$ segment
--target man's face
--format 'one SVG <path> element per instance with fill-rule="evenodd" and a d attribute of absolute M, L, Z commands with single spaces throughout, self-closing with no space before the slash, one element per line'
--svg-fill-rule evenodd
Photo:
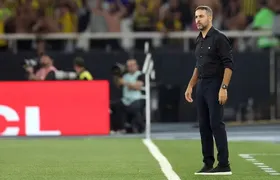
<path fill-rule="evenodd" d="M 43 67 L 45 67 L 51 65 L 52 62 L 49 56 L 42 56 L 40 62 Z"/>
<path fill-rule="evenodd" d="M 80 70 L 79 66 L 75 65 L 74 64 L 74 69 L 78 74 L 80 71 Z"/>
<path fill-rule="evenodd" d="M 135 60 L 129 60 L 127 63 L 127 67 L 129 72 L 131 73 L 135 73 L 133 72 L 137 71 L 137 64 Z"/>
<path fill-rule="evenodd" d="M 32 0 L 26 0 L 25 2 L 27 3 L 25 4 L 32 5 Z"/>
<path fill-rule="evenodd" d="M 110 3 L 109 8 L 109 12 L 112 13 L 116 13 L 118 10 L 117 6 L 118 7 L 116 4 L 117 3 Z"/>
<path fill-rule="evenodd" d="M 196 10 L 195 15 L 195 21 L 198 29 L 201 31 L 205 30 L 209 25 L 212 19 L 212 16 L 208 15 L 206 11 L 207 10 Z"/>
<path fill-rule="evenodd" d="M 141 15 L 145 15 L 147 12 L 147 6 L 143 3 L 144 4 L 140 4 L 139 8 L 139 12 Z"/>
<path fill-rule="evenodd" d="M 4 0 L 0 0 L 0 6 L 2 7 L 4 4 Z"/>
<path fill-rule="evenodd" d="M 61 15 L 63 15 L 69 12 L 69 10 L 67 6 L 64 5 L 59 8 Z"/>
<path fill-rule="evenodd" d="M 175 7 L 174 8 L 178 7 L 179 3 L 178 0 L 170 0 L 169 2 L 171 7 Z"/>

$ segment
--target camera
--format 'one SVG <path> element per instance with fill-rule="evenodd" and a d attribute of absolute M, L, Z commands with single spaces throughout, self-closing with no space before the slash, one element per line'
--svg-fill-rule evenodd
<path fill-rule="evenodd" d="M 24 69 L 26 69 L 30 67 L 34 68 L 34 67 L 38 66 L 38 61 L 34 59 L 24 59 L 23 66 Z"/>
<path fill-rule="evenodd" d="M 126 73 L 127 73 L 126 65 L 120 64 L 121 63 L 117 63 L 111 68 L 111 72 L 113 76 L 117 77 L 121 77 Z"/>
<path fill-rule="evenodd" d="M 75 80 L 77 77 L 77 73 L 75 72 L 69 72 L 60 70 L 56 70 L 58 71 L 55 71 L 55 76 L 56 80 Z"/>

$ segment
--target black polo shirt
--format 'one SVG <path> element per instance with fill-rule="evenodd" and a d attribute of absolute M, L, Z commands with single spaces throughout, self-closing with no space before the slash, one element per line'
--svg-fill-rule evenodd
<path fill-rule="evenodd" d="M 233 70 L 233 62 L 232 47 L 231 47 L 229 39 L 221 32 L 213 27 L 211 27 L 204 39 L 201 32 L 200 33 L 196 40 L 195 56 L 197 61 L 196 62 L 196 67 L 198 70 L 199 74 L 199 78 L 211 78 L 213 77 L 222 78 L 224 74 L 224 68 L 228 68 Z"/>

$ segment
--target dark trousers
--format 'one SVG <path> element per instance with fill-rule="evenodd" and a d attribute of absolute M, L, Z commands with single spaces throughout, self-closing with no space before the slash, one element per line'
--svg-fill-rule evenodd
<path fill-rule="evenodd" d="M 218 153 L 218 160 L 220 166 L 229 166 L 228 156 L 229 157 L 228 147 L 227 136 L 225 128 L 225 125 L 223 121 L 223 106 L 219 104 L 218 96 L 222 81 L 222 79 L 214 78 L 210 78 L 208 79 L 201 79 L 198 81 L 196 93 L 197 105 L 199 124 L 201 139 L 203 158 L 203 162 L 207 165 L 213 165 L 215 160 L 214 155 L 214 147 L 213 136 L 214 136 Z"/>
<path fill-rule="evenodd" d="M 130 128 L 133 131 L 139 132 L 143 132 L 144 130 L 144 120 L 143 113 L 144 101 L 142 100 L 137 100 L 127 106 L 121 102 L 123 101 L 119 101 L 113 105 L 113 109 L 115 116 L 112 120 L 111 123 L 111 129 L 114 130 L 122 130 Z"/>

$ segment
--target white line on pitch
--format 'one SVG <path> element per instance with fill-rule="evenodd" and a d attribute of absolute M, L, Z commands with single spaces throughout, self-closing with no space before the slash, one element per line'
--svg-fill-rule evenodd
<path fill-rule="evenodd" d="M 263 163 L 257 163 L 257 160 L 256 163 L 252 163 L 258 166 L 261 166 L 259 165 L 263 166 L 265 164 Z"/>
<path fill-rule="evenodd" d="M 280 175 L 280 173 L 270 173 L 270 175 Z"/>
<path fill-rule="evenodd" d="M 273 170 L 265 170 L 265 172 L 270 173 L 277 173 L 277 171 L 276 171 L 272 169 Z"/>
<path fill-rule="evenodd" d="M 246 159 L 246 160 L 254 162 L 257 160 L 255 159 L 253 159 L 249 158 L 251 159 Z"/>
<path fill-rule="evenodd" d="M 264 168 L 270 168 L 268 166 L 264 165 L 260 165 L 257 167 Z"/>
<path fill-rule="evenodd" d="M 279 173 L 272 168 L 268 166 L 263 163 L 257 161 L 253 156 L 257 154 L 240 154 L 238 155 L 246 160 L 250 161 L 255 165 L 260 168 L 267 173 L 269 173 L 271 175 L 280 175 L 280 173 Z M 268 154 L 271 155 L 273 154 Z M 261 155 L 263 155 L 262 153 Z"/>
<path fill-rule="evenodd" d="M 271 153 L 252 153 L 251 155 L 251 153 L 248 155 L 255 156 L 280 156 L 280 154 L 278 153 L 275 154 Z"/>
<path fill-rule="evenodd" d="M 181 180 L 180 178 L 173 169 L 171 165 L 165 156 L 161 153 L 159 149 L 152 141 L 153 140 L 147 139 L 143 139 L 143 142 L 148 149 L 149 151 L 152 155 L 158 162 L 160 166 L 162 171 L 167 178 L 169 180 Z"/>

